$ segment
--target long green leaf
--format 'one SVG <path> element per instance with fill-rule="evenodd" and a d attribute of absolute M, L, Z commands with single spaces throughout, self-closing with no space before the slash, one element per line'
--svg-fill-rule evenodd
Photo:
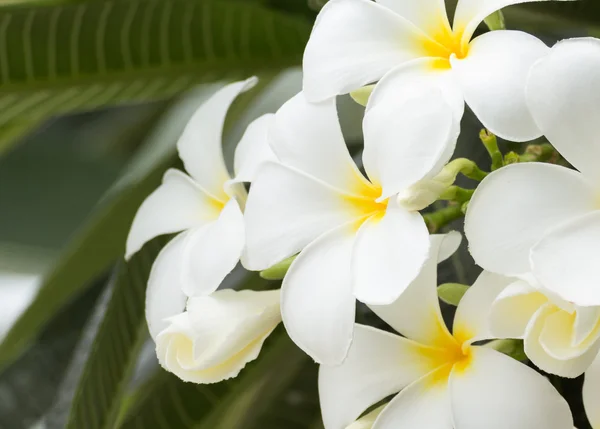
<path fill-rule="evenodd" d="M 228 77 L 240 77 L 299 64 L 311 27 L 306 19 L 274 11 L 253 2 L 222 0 L 98 0 L 80 4 L 0 10 L 0 149 L 25 130 L 27 125 L 37 123 L 55 115 L 126 103 L 160 99 L 175 95 L 200 82 L 209 82 Z"/>

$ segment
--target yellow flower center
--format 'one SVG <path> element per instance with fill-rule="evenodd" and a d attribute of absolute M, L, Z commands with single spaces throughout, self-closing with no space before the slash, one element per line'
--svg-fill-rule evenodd
<path fill-rule="evenodd" d="M 356 226 L 356 231 L 367 219 L 381 220 L 386 212 L 388 203 L 388 198 L 382 201 L 378 201 L 382 193 L 382 187 L 367 182 L 363 182 L 356 194 L 344 196 L 345 203 L 349 204 L 353 212 L 357 219 Z"/>
<path fill-rule="evenodd" d="M 434 64 L 434 68 L 446 69 L 450 67 L 450 59 L 453 55 L 458 59 L 464 59 L 468 55 L 469 49 L 469 43 L 463 40 L 464 30 L 453 31 L 445 21 L 440 20 L 439 29 L 436 33 L 422 39 L 422 46 L 426 57 L 436 58 Z"/>

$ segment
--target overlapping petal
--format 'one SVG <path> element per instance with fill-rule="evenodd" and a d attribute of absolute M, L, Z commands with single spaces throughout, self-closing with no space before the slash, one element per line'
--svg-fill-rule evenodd
<path fill-rule="evenodd" d="M 463 91 L 465 100 L 486 128 L 499 136 L 512 141 L 528 141 L 543 135 L 535 123 L 528 108 L 525 98 L 525 86 L 530 68 L 537 60 L 546 55 L 549 49 L 542 41 L 526 33 L 518 31 L 494 31 L 480 36 L 470 43 L 468 55 L 462 59 L 451 57 L 452 69 Z"/>
<path fill-rule="evenodd" d="M 436 35 L 440 32 L 440 26 L 450 32 L 451 30 L 447 15 L 446 8 L 444 0 L 423 0 L 415 1 L 393 0 L 377 0 L 377 2 L 395 12 L 406 19 L 434 39 Z"/>
<path fill-rule="evenodd" d="M 363 127 L 365 138 L 365 146 L 363 154 L 364 167 L 371 181 L 382 186 L 382 197 L 386 198 L 406 189 L 420 180 L 434 176 L 452 156 L 460 131 L 460 117 L 456 116 L 451 106 L 444 102 L 441 92 L 438 88 L 433 88 L 413 98 L 401 98 L 393 102 L 381 102 L 369 109 L 363 121 Z"/>
<path fill-rule="evenodd" d="M 579 173 L 569 169 L 549 164 L 534 163 L 510 165 L 491 174 L 482 181 L 470 202 L 465 221 L 465 233 L 468 240 L 470 251 L 476 262 L 486 270 L 506 275 L 524 274 L 530 272 L 529 254 L 531 249 L 544 235 L 551 228 L 573 217 L 595 210 L 596 195 L 594 190 Z"/>
<path fill-rule="evenodd" d="M 593 429 L 597 429 L 600 428 L 600 407 L 597 405 L 600 404 L 600 354 L 586 373 L 583 389 L 583 399 L 586 412 L 589 421 Z"/>
<path fill-rule="evenodd" d="M 356 325 L 353 343 L 345 360 L 340 366 L 321 366 L 319 372 L 319 395 L 325 429 L 343 429 L 354 421 L 370 406 L 398 391 L 433 370 L 424 363 L 420 353 L 421 348 L 415 343 L 399 336 L 366 326 Z"/>
<path fill-rule="evenodd" d="M 252 182 L 255 176 L 264 162 L 273 161 L 278 161 L 271 148 L 268 138 L 269 130 L 274 121 L 274 114 L 265 114 L 253 121 L 247 128 L 236 148 L 234 159 L 235 182 Z"/>
<path fill-rule="evenodd" d="M 389 304 L 396 300 L 406 289 L 419 273 L 428 256 L 430 243 L 428 230 L 422 216 L 417 212 L 410 212 L 398 206 L 392 200 L 383 216 L 375 215 L 363 223 L 357 235 L 352 257 L 352 277 L 354 294 L 359 301 L 369 304 Z"/>
<path fill-rule="evenodd" d="M 255 179 L 245 208 L 246 236 L 246 248 L 242 261 L 245 267 L 252 270 L 263 270 L 297 253 L 322 234 L 361 216 L 352 201 L 332 187 L 295 169 L 283 165 L 267 163 Z"/>
<path fill-rule="evenodd" d="M 218 91 L 207 101 L 201 105 L 191 118 L 183 132 L 177 144 L 178 151 L 186 170 L 203 189 L 219 201 L 226 202 L 229 198 L 224 189 L 224 185 L 230 178 L 223 158 L 222 147 L 222 137 L 223 125 L 229 108 L 238 95 L 250 89 L 255 86 L 257 79 L 255 77 L 227 85 Z"/>
<path fill-rule="evenodd" d="M 434 429 L 455 429 L 450 404 L 451 403 L 447 380 L 448 367 L 443 367 L 429 374 L 407 387 L 386 406 L 374 424 L 373 429 L 421 428 Z"/>
<path fill-rule="evenodd" d="M 244 218 L 238 203 L 235 199 L 231 199 L 225 206 L 221 212 L 219 219 L 202 227 L 190 231 L 186 236 L 185 248 L 181 256 L 182 260 L 183 292 L 189 296 L 194 296 L 210 294 L 216 290 L 224 279 L 233 269 L 239 261 L 245 242 Z"/>
<path fill-rule="evenodd" d="M 355 315 L 355 298 L 352 292 L 351 267 L 352 250 L 355 240 L 355 224 L 346 224 L 323 235 L 306 247 L 290 266 L 282 285 L 282 302 L 281 306 L 283 321 L 290 338 L 311 357 L 319 363 L 334 365 L 341 363 L 345 358 L 352 341 Z"/>
<path fill-rule="evenodd" d="M 217 219 L 219 215 L 221 204 L 205 192 L 192 180 L 179 170 L 171 169 L 165 173 L 162 184 L 142 203 L 134 219 L 127 239 L 126 250 L 126 258 L 128 259 L 142 247 L 145 243 L 160 235 L 173 233 L 204 225 Z"/>
<path fill-rule="evenodd" d="M 573 428 L 573 421 L 568 404 L 545 377 L 523 364 L 494 350 L 483 347 L 473 347 L 471 359 L 466 367 L 455 367 L 451 375 L 450 386 L 454 424 L 457 429 L 506 429 L 530 429 L 534 428 L 557 429 Z"/>
<path fill-rule="evenodd" d="M 382 5 L 366 0 L 331 0 L 323 8 L 318 16 L 305 51 L 303 63 L 304 81 L 303 88 L 310 101 L 321 101 L 339 94 L 346 93 L 378 80 L 387 72 L 404 61 L 422 56 L 424 49 L 426 36 L 410 22 Z"/>
<path fill-rule="evenodd" d="M 600 257 L 600 210 L 572 219 L 549 231 L 532 249 L 531 254 L 532 270 L 537 279 L 547 288 L 566 300 L 581 306 L 600 306 L 600 285 L 598 279 L 597 263 Z"/>
<path fill-rule="evenodd" d="M 600 76 L 595 72 L 600 66 L 600 40 L 592 38 L 565 40 L 554 46 L 548 55 L 540 61 L 532 68 L 527 85 L 527 98 L 533 117 L 544 134 L 563 156 L 586 176 L 597 183 L 600 178 L 600 170 L 596 161 L 600 158 L 600 148 L 596 124 L 600 121 Z"/>

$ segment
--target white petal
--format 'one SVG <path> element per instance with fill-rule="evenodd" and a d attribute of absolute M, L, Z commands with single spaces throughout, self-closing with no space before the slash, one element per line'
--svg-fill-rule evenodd
<path fill-rule="evenodd" d="M 177 144 L 179 154 L 187 171 L 198 183 L 204 189 L 214 197 L 224 202 L 229 199 L 224 188 L 225 183 L 230 179 L 223 157 L 222 148 L 222 134 L 224 121 L 230 106 L 238 95 L 254 87 L 257 82 L 257 78 L 253 77 L 246 80 L 230 84 L 217 91 L 212 97 L 198 108 L 186 126 Z"/>
<path fill-rule="evenodd" d="M 595 192 L 579 173 L 569 169 L 549 164 L 532 163 L 510 165 L 491 174 L 483 180 L 470 201 L 465 221 L 465 233 L 469 243 L 470 251 L 478 265 L 489 271 L 507 275 L 520 274 L 530 272 L 529 254 L 532 247 L 552 227 L 570 218 L 595 209 Z"/>
<path fill-rule="evenodd" d="M 145 310 L 149 331 L 152 337 L 155 341 L 159 333 L 169 326 L 168 318 L 178 315 L 186 308 L 187 297 L 183 292 L 180 280 L 181 262 L 182 255 L 185 244 L 186 234 L 184 233 L 172 239 L 161 251 L 154 262 L 149 276 L 147 289 Z"/>
<path fill-rule="evenodd" d="M 323 8 L 318 16 L 305 51 L 303 63 L 304 81 L 303 89 L 311 101 L 320 101 L 337 95 L 346 93 L 378 80 L 388 71 L 404 61 L 422 56 L 425 52 L 426 36 L 408 21 L 386 8 L 368 0 L 331 0 Z"/>
<path fill-rule="evenodd" d="M 539 340 L 545 351 L 552 357 L 559 360 L 569 360 L 581 357 L 589 350 L 593 348 L 597 351 L 598 350 L 595 346 L 599 336 L 600 326 L 593 335 L 589 335 L 586 340 L 577 345 L 573 345 L 573 339 L 575 332 L 575 325 L 576 315 L 567 313 L 566 311 L 560 311 L 549 315 L 546 319 Z"/>
<path fill-rule="evenodd" d="M 420 0 L 416 1 L 396 0 L 377 0 L 378 3 L 387 7 L 412 23 L 432 38 L 440 33 L 442 28 L 450 33 L 451 29 L 447 16 L 446 8 L 444 0 Z"/>
<path fill-rule="evenodd" d="M 489 317 L 491 333 L 498 338 L 509 338 L 522 339 L 525 335 L 526 330 L 529 323 L 535 314 L 542 306 L 548 302 L 548 298 L 543 294 L 523 280 L 516 280 L 500 293 L 494 302 L 491 309 Z"/>
<path fill-rule="evenodd" d="M 220 212 L 221 204 L 207 194 L 189 177 L 178 170 L 170 169 L 164 175 L 162 184 L 143 202 L 135 216 L 127 239 L 126 250 L 126 259 L 130 258 L 133 254 L 140 250 L 145 243 L 160 235 L 173 233 L 204 225 L 218 218 Z"/>
<path fill-rule="evenodd" d="M 600 307 L 577 307 L 575 323 L 572 341 L 572 345 L 576 346 L 581 344 L 592 335 L 594 335 L 596 330 L 600 331 Z"/>
<path fill-rule="evenodd" d="M 374 422 L 385 407 L 385 405 L 382 405 L 362 417 L 350 425 L 345 428 L 347 429 L 372 429 Z"/>
<path fill-rule="evenodd" d="M 435 176 L 452 155 L 460 132 L 460 117 L 456 117 L 452 107 L 445 102 L 439 89 L 426 91 L 418 96 L 410 99 L 402 98 L 395 103 L 381 103 L 369 109 L 364 118 L 363 126 L 365 138 L 363 157 L 365 169 L 371 181 L 382 185 L 382 197 L 385 198 L 402 191 L 424 178 Z M 430 124 L 437 124 L 433 128 Z"/>
<path fill-rule="evenodd" d="M 285 103 L 276 113 L 274 125 L 270 133 L 270 141 L 272 149 L 282 163 L 295 168 L 349 194 L 362 195 L 372 187 L 362 175 L 351 157 L 345 143 L 339 123 L 336 106 L 335 98 L 317 103 L 309 103 L 302 92 Z"/>
<path fill-rule="evenodd" d="M 600 121 L 600 76 L 595 72 L 600 66 L 600 40 L 592 38 L 566 40 L 555 45 L 547 56 L 541 60 L 532 68 L 527 86 L 527 100 L 534 119 L 547 138 L 566 159 L 586 176 L 596 181 L 600 178 L 600 174 L 596 160 L 600 158 L 600 149 L 596 124 Z"/>
<path fill-rule="evenodd" d="M 246 234 L 246 248 L 242 263 L 250 270 L 263 270 L 297 253 L 320 235 L 345 223 L 362 216 L 353 205 L 351 200 L 326 184 L 295 170 L 282 165 L 269 163 L 264 166 L 253 182 L 245 210 Z"/>
<path fill-rule="evenodd" d="M 459 247 L 462 242 L 462 234 L 457 231 L 451 231 L 446 234 L 434 234 L 431 236 L 432 244 L 430 248 L 437 247 L 439 245 L 435 244 L 437 240 L 441 240 L 438 251 L 438 263 L 442 262 L 448 259 L 457 251 Z M 432 251 L 430 250 L 430 254 Z"/>
<path fill-rule="evenodd" d="M 247 128 L 236 148 L 234 158 L 235 182 L 251 182 L 264 162 L 269 161 L 276 161 L 277 159 L 271 148 L 268 138 L 269 129 L 272 125 L 274 121 L 274 114 L 265 114 L 252 122 Z"/>
<path fill-rule="evenodd" d="M 600 354 L 586 373 L 583 389 L 583 400 L 587 416 L 593 429 L 600 429 L 600 407 L 597 405 L 600 404 Z"/>
<path fill-rule="evenodd" d="M 564 311 L 551 304 L 547 304 L 539 309 L 528 326 L 526 331 L 524 345 L 526 354 L 531 361 L 543 371 L 563 377 L 574 378 L 584 373 L 591 364 L 600 348 L 600 341 L 598 341 L 584 353 L 582 355 L 572 359 L 558 359 L 550 355 L 543 345 L 540 340 L 549 317 L 556 313 Z"/>
<path fill-rule="evenodd" d="M 355 299 L 352 293 L 351 283 L 351 258 L 355 237 L 355 225 L 344 225 L 320 237 L 304 249 L 292 264 L 282 284 L 282 314 L 285 327 L 291 339 L 303 350 L 317 362 L 332 365 L 340 364 L 346 356 L 352 340 L 355 312 Z"/>
<path fill-rule="evenodd" d="M 388 396 L 399 391 L 409 384 L 431 371 L 431 369 L 422 359 L 419 346 L 415 343 L 398 336 L 368 326 L 356 325 L 354 339 L 347 357 L 340 366 L 321 366 L 319 370 L 319 396 L 325 429 L 343 429 L 358 418 L 367 408 Z"/>
<path fill-rule="evenodd" d="M 430 240 L 426 225 L 419 212 L 409 212 L 390 203 L 383 219 L 377 214 L 362 224 L 358 233 L 352 257 L 352 269 L 354 294 L 359 301 L 369 304 L 380 305 L 390 304 L 398 298 L 418 275 L 428 256 Z"/>
<path fill-rule="evenodd" d="M 532 65 L 550 50 L 541 40 L 524 32 L 503 30 L 490 32 L 477 38 L 470 44 L 469 53 L 464 59 L 451 58 L 452 67 L 463 90 L 465 100 L 485 127 L 495 134 L 506 139 L 519 142 L 531 140 L 542 135 L 535 123 L 527 106 L 525 98 L 525 86 L 528 73 Z"/>
<path fill-rule="evenodd" d="M 600 287 L 598 280 L 597 264 L 600 257 L 600 212 L 596 211 L 570 220 L 547 232 L 546 236 L 532 248 L 531 255 L 532 271 L 541 284 L 567 301 L 583 306 L 595 306 L 600 305 Z"/>
<path fill-rule="evenodd" d="M 223 290 L 206 297 L 196 297 L 189 300 L 187 312 L 172 319 L 169 327 L 158 336 L 157 343 L 157 352 L 162 365 L 185 381 L 197 383 L 214 383 L 237 376 L 247 363 L 255 359 L 260 352 L 264 341 L 279 323 L 281 319 L 279 309 L 279 291 L 268 291 L 264 292 Z"/>
<path fill-rule="evenodd" d="M 537 1 L 549 1 L 547 0 L 459 0 L 457 6 L 454 19 L 453 28 L 456 33 L 464 32 L 463 40 L 467 41 L 470 39 L 480 23 L 487 17 L 493 13 L 507 6 Z"/>
<path fill-rule="evenodd" d="M 484 271 L 479 276 L 475 282 L 468 290 L 460 302 L 456 312 L 453 327 L 453 335 L 458 339 L 459 343 L 472 342 L 493 338 L 490 328 L 489 318 L 491 309 L 494 302 L 498 296 L 514 279 Z"/>
<path fill-rule="evenodd" d="M 395 68 L 384 76 L 375 87 L 369 99 L 367 106 L 367 111 L 380 105 L 384 108 L 390 108 L 397 104 L 398 100 L 416 98 L 434 89 L 440 90 L 446 103 L 451 106 L 458 120 L 462 118 L 464 111 L 464 100 L 462 92 L 448 63 L 440 67 L 440 58 L 419 58 L 405 63 Z"/>
<path fill-rule="evenodd" d="M 448 368 L 441 368 L 407 387 L 386 406 L 374 424 L 372 429 L 398 429 L 402 428 L 419 429 L 454 429 L 450 403 L 450 394 L 444 374 L 448 373 Z"/>
<path fill-rule="evenodd" d="M 188 233 L 185 248 L 182 255 L 182 281 L 184 292 L 189 296 L 205 295 L 214 292 L 223 280 L 233 269 L 239 261 L 245 242 L 244 219 L 237 201 L 233 198 L 225 206 L 218 220 Z"/>
<path fill-rule="evenodd" d="M 450 381 L 452 406 L 455 427 L 461 429 L 531 429 L 535 428 L 554 429 L 570 429 L 573 425 L 572 417 L 567 403 L 545 377 L 523 364 L 494 350 L 482 347 L 473 347 L 471 361 L 467 367 L 453 370 Z"/>
<path fill-rule="evenodd" d="M 437 264 L 443 249 L 456 239 L 454 233 L 446 235 L 432 235 L 429 257 L 417 277 L 400 297 L 397 301 L 389 305 L 373 305 L 369 306 L 377 315 L 398 332 L 410 339 L 429 346 L 441 348 L 456 343 L 448 330 L 441 314 L 437 292 Z"/>

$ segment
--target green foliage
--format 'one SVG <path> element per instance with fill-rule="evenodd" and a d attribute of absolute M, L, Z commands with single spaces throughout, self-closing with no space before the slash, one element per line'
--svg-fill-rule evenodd
<path fill-rule="evenodd" d="M 469 288 L 469 286 L 463 284 L 455 283 L 443 283 L 438 288 L 438 295 L 440 299 L 446 303 L 454 306 L 458 306 L 458 305 Z"/>

